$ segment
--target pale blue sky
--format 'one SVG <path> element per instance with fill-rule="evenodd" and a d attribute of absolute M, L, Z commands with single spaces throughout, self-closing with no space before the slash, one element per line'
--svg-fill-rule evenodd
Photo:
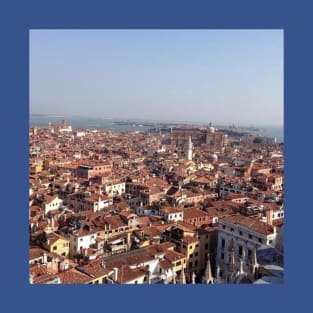
<path fill-rule="evenodd" d="M 283 125 L 283 30 L 30 30 L 30 113 L 72 115 L 91 117 L 141 118 L 153 120 L 167 120 L 208 122 L 212 120 L 215 124 Z"/>

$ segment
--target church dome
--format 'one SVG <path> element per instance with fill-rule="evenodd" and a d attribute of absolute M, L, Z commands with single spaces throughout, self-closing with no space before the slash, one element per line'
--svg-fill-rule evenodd
<path fill-rule="evenodd" d="M 212 134 L 213 133 L 215 132 L 215 128 L 211 126 L 210 128 L 209 126 L 209 130 Z"/>

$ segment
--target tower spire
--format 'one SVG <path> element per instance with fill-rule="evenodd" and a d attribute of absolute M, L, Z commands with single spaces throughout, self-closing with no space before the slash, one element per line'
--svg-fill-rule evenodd
<path fill-rule="evenodd" d="M 213 278 L 211 268 L 210 255 L 208 252 L 207 257 L 207 262 L 206 269 L 204 275 L 202 279 L 202 283 L 205 284 L 213 284 Z"/>
<path fill-rule="evenodd" d="M 192 160 L 192 153 L 193 145 L 191 140 L 191 136 L 189 136 L 188 139 L 188 141 L 185 148 L 185 158 L 188 160 Z"/>
<path fill-rule="evenodd" d="M 244 273 L 244 263 L 242 258 L 240 258 L 240 262 L 239 275 L 245 274 Z"/>
<path fill-rule="evenodd" d="M 196 280 L 196 275 L 194 271 L 192 274 L 192 284 L 195 284 L 196 283 L 195 278 Z"/>
<path fill-rule="evenodd" d="M 227 266 L 228 273 L 227 274 L 227 279 L 229 283 L 233 283 L 232 282 L 233 275 L 235 271 L 235 255 L 234 242 L 233 238 L 232 238 L 229 244 L 228 250 L 229 254 L 229 260 Z"/>
<path fill-rule="evenodd" d="M 180 275 L 180 279 L 179 283 L 182 284 L 186 284 L 186 281 L 184 269 L 183 268 Z"/>
<path fill-rule="evenodd" d="M 254 248 L 253 251 L 251 261 L 251 271 L 254 276 L 256 273 L 256 271 L 259 266 L 257 260 L 256 252 L 256 248 Z"/>
<path fill-rule="evenodd" d="M 174 268 L 172 268 L 173 274 L 173 282 L 172 280 L 173 284 L 176 284 L 176 273 Z"/>

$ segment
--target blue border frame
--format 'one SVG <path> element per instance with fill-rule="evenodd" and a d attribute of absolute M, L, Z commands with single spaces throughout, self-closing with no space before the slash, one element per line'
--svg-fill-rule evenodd
<path fill-rule="evenodd" d="M 312 44 L 309 37 L 312 25 L 308 0 L 292 6 L 284 1 L 170 1 L 111 1 L 87 1 L 12 1 L 0 10 L 4 43 L 1 48 L 1 88 L 3 115 L 1 126 L 4 143 L 1 155 L 3 168 L 2 180 L 5 186 L 4 201 L 2 208 L 2 216 L 3 242 L 1 260 L 3 295 L 2 306 L 11 313 L 25 309 L 35 311 L 46 312 L 58 310 L 65 311 L 117 310 L 156 311 L 163 310 L 192 312 L 197 310 L 246 311 L 280 311 L 291 308 L 300 309 L 309 306 L 310 278 L 310 250 L 305 239 L 310 236 L 309 229 L 312 215 L 310 205 L 302 196 L 309 194 L 310 155 L 303 146 L 311 119 L 311 115 L 306 105 L 312 97 L 310 91 L 311 84 L 309 68 L 312 63 Z M 285 29 L 285 128 L 286 188 L 285 267 L 285 284 L 281 286 L 253 286 L 249 285 L 233 286 L 151 286 L 147 288 L 143 286 L 44 286 L 28 286 L 28 244 L 24 236 L 28 234 L 28 208 L 26 204 L 28 199 L 28 129 L 29 111 L 28 107 L 29 93 L 28 87 L 29 37 L 29 30 L 42 28 L 164 28 L 177 28 L 192 29 L 203 28 L 226 29 Z M 304 174 L 300 174 L 299 166 L 303 165 Z"/>

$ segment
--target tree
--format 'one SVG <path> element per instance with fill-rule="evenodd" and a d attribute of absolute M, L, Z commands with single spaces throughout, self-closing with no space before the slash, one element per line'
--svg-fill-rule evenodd
<path fill-rule="evenodd" d="M 258 137 L 256 137 L 253 141 L 253 143 L 258 143 L 256 144 L 261 143 L 262 143 L 262 139 Z"/>

